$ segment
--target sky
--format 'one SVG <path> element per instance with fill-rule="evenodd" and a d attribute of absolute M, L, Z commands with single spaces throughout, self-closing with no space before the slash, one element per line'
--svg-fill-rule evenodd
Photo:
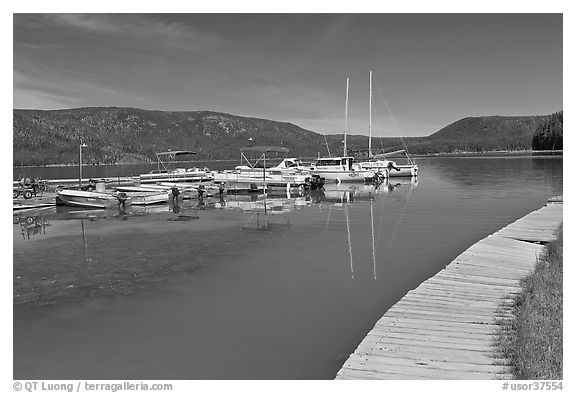
<path fill-rule="evenodd" d="M 563 14 L 388 14 L 384 13 L 244 14 L 78 14 L 58 13 L 42 14 L 14 13 L 13 18 L 13 109 L 55 109 L 102 106 L 112 106 L 171 111 L 207 110 L 293 123 L 306 129 L 325 134 L 343 133 L 345 126 L 346 78 L 349 78 L 348 130 L 350 134 L 368 134 L 369 112 L 369 72 L 373 71 L 372 135 L 386 137 L 430 135 L 451 123 L 468 116 L 549 114 L 563 109 Z"/>

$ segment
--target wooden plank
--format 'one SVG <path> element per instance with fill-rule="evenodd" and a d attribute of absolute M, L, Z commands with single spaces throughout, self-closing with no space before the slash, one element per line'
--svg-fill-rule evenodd
<path fill-rule="evenodd" d="M 448 337 L 443 334 L 431 334 L 427 330 L 427 334 L 419 334 L 419 332 L 414 330 L 410 331 L 406 329 L 398 329 L 385 331 L 373 329 L 368 334 L 368 336 L 373 336 L 381 339 L 386 338 L 390 338 L 411 340 L 415 342 L 420 341 L 424 341 L 432 343 L 451 343 L 465 345 L 480 345 L 491 346 L 493 343 L 493 337 L 487 338 L 483 335 L 472 335 L 469 337 L 456 337 L 452 336 Z"/>
<path fill-rule="evenodd" d="M 459 309 L 466 308 L 472 310 L 493 311 L 497 310 L 501 305 L 496 301 L 488 302 L 474 302 L 450 299 L 449 298 L 445 298 L 429 296 L 420 296 L 416 293 L 414 294 L 408 294 L 399 302 L 396 304 L 403 304 L 419 306 L 442 306 L 449 309 L 454 308 Z M 506 309 L 507 306 L 502 305 L 502 309 Z"/>
<path fill-rule="evenodd" d="M 497 358 L 486 352 L 466 350 L 459 349 L 459 350 L 441 348 L 427 347 L 423 347 L 416 345 L 380 344 L 375 346 L 371 343 L 366 343 L 362 342 L 353 354 L 360 355 L 385 356 L 432 356 L 438 359 L 450 359 L 453 361 L 463 362 L 473 364 L 493 365 L 496 364 L 505 364 L 504 360 Z"/>
<path fill-rule="evenodd" d="M 533 266 L 519 267 L 512 267 L 508 265 L 503 265 L 502 263 L 496 264 L 483 263 L 481 260 L 477 260 L 472 264 L 466 261 L 460 260 L 455 260 L 453 263 L 444 268 L 444 270 L 451 271 L 464 271 L 477 272 L 480 274 L 489 274 L 495 277 L 510 277 L 515 278 L 524 275 L 534 269 Z"/>
<path fill-rule="evenodd" d="M 474 310 L 495 311 L 501 308 L 505 310 L 512 308 L 512 301 L 508 301 L 508 303 L 501 303 L 497 301 L 489 301 L 475 302 L 459 300 L 436 296 L 422 296 L 416 293 L 414 294 L 407 294 L 399 304 L 431 305 L 443 305 L 449 308 L 468 308 Z"/>
<path fill-rule="evenodd" d="M 490 293 L 490 294 L 499 293 L 505 292 L 510 290 L 517 289 L 517 286 L 508 285 L 486 284 L 477 283 L 471 282 L 462 282 L 451 279 L 438 276 L 434 276 L 434 277 L 426 281 L 427 284 L 434 285 L 444 286 L 448 288 L 461 288 L 471 290 L 477 290 Z"/>
<path fill-rule="evenodd" d="M 464 263 L 457 262 L 444 269 L 444 271 L 449 272 L 454 272 L 462 274 L 469 273 L 474 273 L 479 276 L 495 277 L 499 277 L 513 279 L 518 279 L 523 277 L 529 273 L 533 269 L 504 269 L 500 267 L 493 266 L 479 265 L 471 265 Z"/>
<path fill-rule="evenodd" d="M 401 378 L 464 379 L 511 379 L 510 370 L 494 346 L 496 333 L 499 328 L 495 318 L 510 318 L 512 310 L 513 296 L 520 291 L 520 279 L 532 271 L 544 246 L 515 239 L 538 239 L 543 242 L 555 233 L 557 226 L 562 222 L 563 204 L 550 204 L 518 220 L 470 247 L 439 272 L 408 293 L 382 316 L 346 362 L 338 374 L 337 379 L 397 379 Z"/>
<path fill-rule="evenodd" d="M 509 310 L 503 309 L 499 310 L 497 307 L 487 308 L 481 308 L 463 307 L 456 305 L 430 303 L 416 302 L 403 302 L 398 303 L 389 309 L 393 310 L 411 310 L 434 311 L 443 311 L 458 316 L 480 316 L 488 314 L 492 314 L 498 311 L 505 312 Z"/>
<path fill-rule="evenodd" d="M 457 317 L 453 317 L 449 314 L 431 313 L 426 313 L 415 311 L 402 311 L 390 310 L 387 314 L 391 316 L 398 316 L 403 317 L 418 318 L 422 320 L 441 321 L 457 321 L 463 323 L 471 324 L 475 324 L 485 326 L 496 327 L 497 325 L 493 322 L 488 322 L 488 320 L 477 320 L 473 318 Z"/>
<path fill-rule="evenodd" d="M 447 291 L 445 293 L 465 295 L 472 299 L 497 299 L 503 297 L 503 295 L 517 293 L 518 289 L 516 287 L 516 291 L 513 291 L 508 288 L 501 288 L 482 286 L 477 286 L 453 283 L 443 282 L 439 280 L 427 280 L 414 290 L 424 293 L 427 291 Z"/>
<path fill-rule="evenodd" d="M 402 374 L 385 372 L 380 371 L 362 370 L 358 370 L 347 367 L 343 367 L 338 373 L 336 379 L 355 379 L 380 380 L 384 379 L 393 380 L 408 380 L 431 379 L 435 379 L 431 377 L 424 377 L 413 375 Z"/>
<path fill-rule="evenodd" d="M 443 308 L 433 309 L 427 308 L 405 307 L 396 305 L 390 308 L 388 314 L 393 315 L 394 313 L 403 315 L 408 314 L 416 314 L 426 316 L 442 318 L 446 318 L 449 320 L 458 320 L 473 323 L 477 322 L 488 323 L 492 323 L 494 319 L 492 316 L 486 316 L 467 313 L 456 314 L 450 310 L 447 310 Z"/>
<path fill-rule="evenodd" d="M 374 355 L 359 355 L 353 354 L 350 359 L 356 359 L 360 362 L 369 362 L 373 364 L 379 364 L 416 367 L 424 369 L 428 369 L 450 371 L 473 372 L 501 374 L 509 374 L 510 370 L 509 367 L 498 365 L 487 365 L 469 364 L 461 362 L 455 362 L 448 360 L 439 360 L 428 357 L 429 358 L 417 358 L 393 357 Z"/>
<path fill-rule="evenodd" d="M 451 281 L 455 281 L 480 284 L 500 286 L 505 287 L 518 287 L 519 281 L 518 279 L 506 279 L 494 277 L 483 276 L 479 276 L 467 273 L 462 274 L 443 271 L 436 275 L 436 277 L 444 279 Z"/>
<path fill-rule="evenodd" d="M 414 289 L 409 291 L 407 294 L 423 297 L 437 298 L 435 297 L 450 299 L 454 301 L 458 301 L 465 305 L 468 302 L 498 302 L 505 299 L 502 298 L 502 290 L 494 293 L 486 291 L 486 293 L 480 292 L 474 289 L 469 289 L 462 287 L 450 287 L 446 285 L 439 285 L 433 282 L 424 282 Z M 519 292 L 520 289 L 504 293 L 510 293 L 512 296 Z"/>
<path fill-rule="evenodd" d="M 494 334 L 486 333 L 482 331 L 473 331 L 455 328 L 451 329 L 447 328 L 441 329 L 422 329 L 419 325 L 419 327 L 401 324 L 388 326 L 381 326 L 377 325 L 367 334 L 382 335 L 389 333 L 410 333 L 423 336 L 455 338 L 470 339 L 478 339 L 486 341 L 492 341 L 494 338 Z"/>
<path fill-rule="evenodd" d="M 349 357 L 360 356 L 368 356 L 377 359 L 396 359 L 407 360 L 422 363 L 450 363 L 456 365 L 461 365 L 462 369 L 482 370 L 484 371 L 493 368 L 504 371 L 510 368 L 503 359 L 496 359 L 485 356 L 477 357 L 478 362 L 469 356 L 460 356 L 452 354 L 438 353 L 427 353 L 407 351 L 386 351 L 385 353 L 381 351 L 377 352 L 376 351 L 368 354 L 359 354 L 353 353 Z"/>
<path fill-rule="evenodd" d="M 345 363 L 345 367 L 347 368 L 377 372 L 383 371 L 384 372 L 415 376 L 424 377 L 429 377 L 437 379 L 494 379 L 495 377 L 493 373 L 483 372 L 470 372 L 458 371 L 442 370 L 416 366 L 394 365 L 380 363 L 374 364 L 371 362 L 364 362 L 354 359 L 350 359 Z"/>
<path fill-rule="evenodd" d="M 422 319 L 406 317 L 397 317 L 386 314 L 376 323 L 375 328 L 381 328 L 385 326 L 408 326 L 417 328 L 423 330 L 436 330 L 455 331 L 476 333 L 481 332 L 485 334 L 494 334 L 495 328 L 486 326 L 455 321 L 435 321 L 427 319 Z"/>

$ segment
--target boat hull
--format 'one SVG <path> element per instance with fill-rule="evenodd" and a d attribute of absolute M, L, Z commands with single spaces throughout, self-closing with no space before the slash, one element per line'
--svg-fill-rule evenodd
<path fill-rule="evenodd" d="M 72 190 L 63 190 L 58 192 L 56 198 L 66 205 L 74 207 L 85 207 L 106 208 L 118 205 L 119 201 L 115 195 L 106 193 Z"/>
<path fill-rule="evenodd" d="M 310 172 L 324 178 L 326 182 L 363 182 L 372 180 L 374 177 L 376 172 L 373 170 L 365 170 L 343 171 L 325 170 L 317 169 Z"/>
<path fill-rule="evenodd" d="M 131 201 L 131 205 L 149 205 L 153 204 L 166 203 L 169 199 L 169 191 L 164 191 L 162 192 L 126 192 Z"/>
<path fill-rule="evenodd" d="M 140 174 L 140 184 L 147 184 L 161 182 L 208 182 L 213 180 L 213 176 L 210 172 L 200 171 L 189 172 L 184 171 L 184 172 L 153 173 L 145 174 Z"/>
<path fill-rule="evenodd" d="M 361 168 L 366 169 L 371 169 L 381 174 L 385 177 L 408 177 L 417 176 L 418 168 L 417 164 L 397 164 L 392 161 L 368 161 L 360 164 Z"/>
<path fill-rule="evenodd" d="M 390 169 L 389 172 L 389 177 L 413 177 L 417 176 L 418 170 L 418 166 L 416 165 L 395 165 L 398 170 L 396 169 Z"/>
<path fill-rule="evenodd" d="M 287 173 L 267 173 L 264 178 L 262 172 L 248 171 L 231 171 L 229 172 L 220 172 L 214 173 L 214 182 L 219 183 L 224 182 L 228 188 L 243 188 L 256 190 L 266 188 L 277 188 L 290 189 L 303 187 L 307 187 L 310 183 L 311 175 Z"/>

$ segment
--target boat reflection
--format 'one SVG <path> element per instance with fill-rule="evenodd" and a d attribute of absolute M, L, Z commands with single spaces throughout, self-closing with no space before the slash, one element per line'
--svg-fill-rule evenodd
<path fill-rule="evenodd" d="M 353 234 L 351 228 L 351 223 L 354 216 L 352 205 L 359 201 L 364 206 L 369 202 L 370 248 L 364 247 L 363 253 L 368 251 L 371 259 L 373 280 L 377 280 L 377 263 L 383 261 L 387 256 L 389 247 L 395 236 L 406 210 L 408 200 L 418 184 L 417 178 L 396 178 L 386 179 L 380 184 L 326 184 L 323 189 L 311 192 L 312 203 L 317 204 L 327 203 L 328 207 L 327 218 L 325 228 L 326 233 L 331 217 L 338 221 L 332 211 L 334 206 L 344 213 L 346 231 L 346 241 L 350 276 L 353 280 L 357 275 L 354 256 L 353 250 L 359 248 L 358 244 L 353 247 Z M 395 222 L 389 222 L 390 235 L 382 248 L 380 243 L 383 239 L 381 235 L 382 223 L 386 216 L 381 208 L 385 205 L 380 204 L 380 214 L 375 214 L 374 207 L 375 201 L 400 190 L 407 198 L 403 208 Z M 375 220 L 378 224 L 378 233 L 375 233 Z M 378 256 L 378 251 L 383 251 L 383 255 Z M 360 212 L 365 207 L 360 207 Z"/>
<path fill-rule="evenodd" d="M 221 209 L 227 209 L 251 214 L 249 221 L 241 228 L 244 230 L 269 231 L 289 228 L 291 224 L 287 213 L 310 204 L 310 197 L 302 196 L 293 197 L 289 194 L 253 194 L 251 195 L 227 195 L 226 198 L 222 197 L 215 205 Z"/>
<path fill-rule="evenodd" d="M 352 184 L 348 183 L 332 184 L 326 184 L 323 189 L 318 191 L 315 196 L 315 201 L 319 200 L 323 201 L 341 203 L 348 203 L 357 200 L 371 200 L 385 194 L 389 194 L 400 188 L 411 190 L 417 187 L 418 183 L 417 177 L 411 178 L 403 178 L 385 179 L 381 184 Z"/>
<path fill-rule="evenodd" d="M 225 197 L 221 197 L 219 201 L 215 203 L 215 208 L 235 210 L 242 212 L 263 212 L 266 214 L 281 214 L 310 205 L 310 196 L 305 196 L 289 197 L 279 194 L 275 195 L 259 194 L 253 194 L 251 195 L 228 195 Z"/>

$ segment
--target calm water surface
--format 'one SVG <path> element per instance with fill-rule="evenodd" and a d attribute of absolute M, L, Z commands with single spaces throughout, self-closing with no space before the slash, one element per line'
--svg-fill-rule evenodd
<path fill-rule="evenodd" d="M 255 212 L 264 206 L 263 198 L 229 196 L 224 200 L 189 201 L 176 213 L 169 206 L 127 211 L 78 211 L 63 209 L 14 218 L 14 379 L 331 379 L 381 315 L 408 291 L 437 272 L 470 245 L 524 215 L 543 206 L 549 197 L 563 193 L 562 158 L 519 157 L 515 158 L 461 158 L 419 159 L 419 181 L 395 180 L 377 190 L 362 186 L 332 187 L 321 194 L 266 199 L 266 214 Z"/>

